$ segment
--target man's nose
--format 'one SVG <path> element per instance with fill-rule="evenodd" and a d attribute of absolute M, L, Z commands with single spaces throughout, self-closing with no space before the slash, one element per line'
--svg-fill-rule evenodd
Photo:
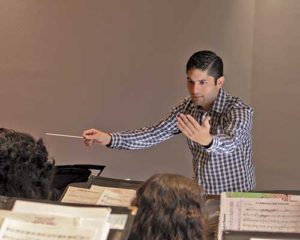
<path fill-rule="evenodd" d="M 193 85 L 192 90 L 193 93 L 200 93 L 201 91 L 201 85 L 199 83 L 195 82 Z"/>

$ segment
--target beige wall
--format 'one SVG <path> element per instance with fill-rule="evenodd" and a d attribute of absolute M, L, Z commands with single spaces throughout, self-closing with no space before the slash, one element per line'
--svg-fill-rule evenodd
<path fill-rule="evenodd" d="M 44 132 L 56 132 L 77 135 L 84 129 L 92 127 L 110 131 L 131 129 L 153 124 L 166 115 L 174 105 L 187 95 L 184 70 L 187 59 L 192 53 L 200 49 L 212 49 L 223 57 L 225 64 L 226 89 L 234 95 L 239 96 L 255 107 L 254 135 L 255 159 L 259 187 L 269 188 L 276 185 L 285 188 L 297 186 L 296 168 L 297 164 L 297 156 L 293 146 L 297 142 L 295 130 L 288 123 L 281 127 L 277 135 L 277 124 L 295 122 L 300 116 L 294 110 L 299 94 L 299 84 L 296 80 L 296 64 L 299 60 L 299 48 L 298 41 L 300 32 L 296 28 L 298 18 L 299 2 L 288 0 L 283 1 L 203 0 L 165 0 L 161 1 L 133 0 L 120 1 L 74 0 L 55 1 L 51 0 L 0 0 L 0 77 L 1 81 L 0 96 L 0 107 L 2 111 L 0 125 L 31 133 L 44 138 L 51 156 L 56 160 L 57 164 L 85 163 L 96 163 L 108 165 L 103 175 L 123 178 L 144 179 L 156 172 L 176 172 L 188 176 L 192 176 L 191 156 L 182 135 L 150 149 L 135 151 L 117 151 L 99 147 L 85 148 L 81 141 L 44 136 Z M 278 173 L 279 167 L 284 167 L 282 178 L 286 181 L 281 185 L 281 179 L 275 180 L 273 176 Z M 279 111 L 274 103 L 274 95 L 281 98 Z M 294 169 L 294 178 L 288 181 L 288 169 Z M 292 54 L 285 55 L 285 45 L 294 50 Z M 278 61 L 274 47 L 279 48 L 280 55 L 284 57 Z M 271 62 L 267 69 L 263 66 L 265 62 Z M 282 68 L 279 74 L 272 70 Z M 282 117 L 286 114 L 289 118 Z"/>
<path fill-rule="evenodd" d="M 300 18 L 300 1 L 294 0 L 281 1 L 266 0 L 262 1 L 256 1 L 253 56 L 252 103 L 255 109 L 254 130 L 254 157 L 256 165 L 258 180 L 258 186 L 262 189 L 270 188 L 289 189 L 299 189 L 300 176 L 299 171 L 300 166 L 298 150 L 299 136 L 300 132 L 299 127 L 300 113 L 299 109 L 300 95 L 299 67 L 300 61 L 300 32 L 299 28 Z"/>

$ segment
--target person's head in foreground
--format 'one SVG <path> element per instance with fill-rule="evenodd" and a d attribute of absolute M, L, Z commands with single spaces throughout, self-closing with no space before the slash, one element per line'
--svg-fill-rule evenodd
<path fill-rule="evenodd" d="M 174 174 L 155 174 L 146 181 L 137 191 L 137 195 L 132 204 L 133 205 L 138 207 L 138 211 L 133 225 L 131 234 L 129 240 L 137 239 L 158 240 L 158 239 L 171 240 L 206 239 L 206 226 L 204 222 L 202 190 L 198 184 L 186 177 Z"/>
<path fill-rule="evenodd" d="M 51 188 L 54 172 L 54 163 L 48 161 L 48 153 L 42 139 L 36 140 L 31 136 L 27 134 L 4 128 L 0 128 L 0 195 L 11 197 L 29 198 L 38 199 L 49 199 L 51 195 Z"/>

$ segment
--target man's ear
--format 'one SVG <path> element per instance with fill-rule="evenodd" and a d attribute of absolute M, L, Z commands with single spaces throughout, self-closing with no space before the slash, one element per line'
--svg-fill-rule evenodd
<path fill-rule="evenodd" d="M 221 78 L 220 76 L 217 80 L 217 84 L 216 85 L 220 88 L 223 86 L 225 79 L 223 75 Z"/>

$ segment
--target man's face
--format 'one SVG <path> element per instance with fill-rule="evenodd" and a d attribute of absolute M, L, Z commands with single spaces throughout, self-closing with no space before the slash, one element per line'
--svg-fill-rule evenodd
<path fill-rule="evenodd" d="M 187 87 L 194 104 L 202 107 L 203 109 L 208 110 L 210 109 L 214 101 L 217 97 L 219 91 L 223 84 L 224 78 L 220 77 L 215 85 L 215 81 L 213 77 L 208 75 L 207 71 L 203 71 L 199 69 L 190 69 L 187 74 Z"/>

